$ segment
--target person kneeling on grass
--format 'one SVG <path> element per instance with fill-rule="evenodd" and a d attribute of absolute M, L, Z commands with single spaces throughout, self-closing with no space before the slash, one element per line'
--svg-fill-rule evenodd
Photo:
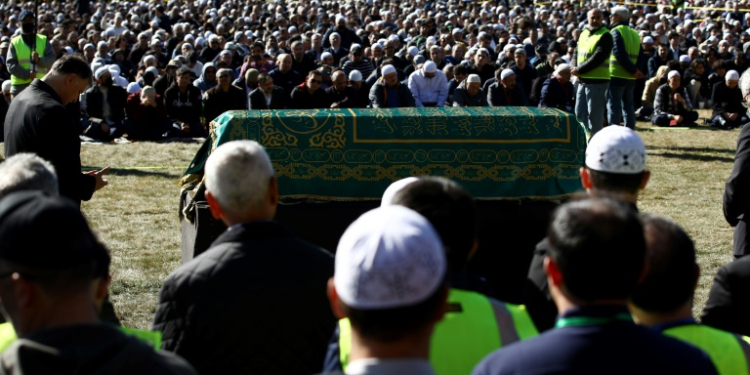
<path fill-rule="evenodd" d="M 128 131 L 128 138 L 138 140 L 157 140 L 162 138 L 172 129 L 167 118 L 167 113 L 163 101 L 152 86 L 145 86 L 139 95 L 132 95 L 128 98 L 127 109 L 127 113 L 129 122 Z"/>
<path fill-rule="evenodd" d="M 742 126 L 749 121 L 748 117 L 745 110 L 742 105 L 742 94 L 738 86 L 739 78 L 738 72 L 734 70 L 729 70 L 725 75 L 725 81 L 717 83 L 713 86 L 711 99 L 713 106 L 713 116 L 709 124 L 711 126 L 726 129 L 730 129 Z"/>
<path fill-rule="evenodd" d="M 658 88 L 656 94 L 654 101 L 654 115 L 652 118 L 652 124 L 660 126 L 674 126 L 678 125 L 687 126 L 693 125 L 698 118 L 698 112 L 694 111 L 687 92 L 685 88 L 680 86 L 681 82 L 680 73 L 673 70 L 668 73 L 668 78 L 667 83 Z"/>

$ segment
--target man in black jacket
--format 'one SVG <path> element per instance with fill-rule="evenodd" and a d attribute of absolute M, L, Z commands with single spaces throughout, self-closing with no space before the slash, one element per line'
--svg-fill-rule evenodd
<path fill-rule="evenodd" d="M 241 89 L 231 85 L 232 79 L 232 71 L 229 69 L 220 69 L 217 74 L 218 85 L 205 93 L 204 102 L 204 116 L 207 123 L 212 121 L 223 113 L 230 110 L 239 110 L 246 109 L 247 101 Z"/>
<path fill-rule="evenodd" d="M 350 108 L 354 107 L 356 94 L 356 90 L 354 87 L 347 85 L 347 74 L 342 70 L 337 70 L 332 75 L 332 79 L 333 85 L 325 90 L 331 108 Z"/>
<path fill-rule="evenodd" d="M 273 78 L 269 75 L 265 73 L 261 73 L 258 77 L 259 86 L 249 94 L 249 109 L 261 110 L 266 109 L 284 109 L 289 98 L 282 87 L 276 86 L 275 87 Z"/>
<path fill-rule="evenodd" d="M 99 140 L 103 140 L 107 141 L 121 136 L 123 132 L 123 122 L 125 118 L 125 108 L 128 95 L 124 88 L 113 84 L 113 80 L 111 74 L 105 65 L 98 69 L 95 74 L 97 85 L 92 87 L 85 92 L 85 109 L 89 124 L 83 133 L 87 136 Z"/>
<path fill-rule="evenodd" d="M 69 114 L 64 106 L 77 100 L 78 96 L 85 90 L 91 79 L 92 72 L 84 58 L 74 54 L 66 54 L 55 62 L 50 71 L 42 80 L 34 80 L 29 87 L 16 97 L 12 102 L 5 120 L 5 156 L 9 157 L 18 153 L 27 152 L 34 153 L 53 164 L 58 175 L 60 194 L 71 199 L 79 205 L 82 200 L 90 200 L 95 191 L 105 186 L 107 182 L 103 177 L 109 168 L 81 174 L 79 125 L 71 121 Z"/>
<path fill-rule="evenodd" d="M 234 141 L 222 145 L 211 154 L 205 166 L 206 197 L 213 216 L 223 221 L 229 229 L 220 236 L 207 251 L 179 268 L 168 277 L 162 289 L 153 327 L 163 332 L 163 349 L 173 351 L 187 360 L 202 374 L 312 374 L 320 371 L 326 351 L 326 345 L 337 323 L 327 302 L 326 287 L 335 267 L 331 253 L 297 238 L 274 220 L 279 195 L 272 165 L 264 149 L 256 141 Z"/>
<path fill-rule="evenodd" d="M 201 137 L 206 135 L 206 132 L 200 121 L 202 105 L 200 89 L 190 84 L 191 76 L 190 70 L 185 66 L 177 70 L 175 83 L 166 90 L 164 98 L 167 115 L 173 123 L 179 125 L 182 131 L 186 136 L 195 137 Z"/>
<path fill-rule="evenodd" d="M 712 119 L 709 125 L 725 129 L 730 129 L 742 126 L 749 121 L 742 104 L 742 96 L 741 91 L 738 86 L 738 82 L 740 77 L 738 72 L 734 70 L 729 70 L 725 75 L 725 81 L 717 83 L 713 86 L 711 99 L 713 107 Z"/>

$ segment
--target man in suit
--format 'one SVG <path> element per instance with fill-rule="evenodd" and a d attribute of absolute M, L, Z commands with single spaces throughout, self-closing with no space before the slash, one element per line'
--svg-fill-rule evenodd
<path fill-rule="evenodd" d="M 333 256 L 327 251 L 299 239 L 274 220 L 279 197 L 277 181 L 270 160 L 263 147 L 254 141 L 244 140 L 224 143 L 210 155 L 205 166 L 206 198 L 213 216 L 223 222 L 228 228 L 207 251 L 174 271 L 165 281 L 155 316 L 154 328 L 163 332 L 163 349 L 174 352 L 186 359 L 202 374 L 234 374 L 241 373 L 274 374 L 309 374 L 319 372 L 336 322 L 327 299 L 326 287 L 334 271 Z"/>
<path fill-rule="evenodd" d="M 272 77 L 266 73 L 261 73 L 258 77 L 259 86 L 249 94 L 249 109 L 284 109 L 287 97 L 283 88 L 275 85 Z"/>

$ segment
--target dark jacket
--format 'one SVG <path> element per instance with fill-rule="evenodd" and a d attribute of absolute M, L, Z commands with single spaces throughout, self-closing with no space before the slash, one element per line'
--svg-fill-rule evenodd
<path fill-rule="evenodd" d="M 125 108 L 128 95 L 126 90 L 119 86 L 113 84 L 107 91 L 107 103 L 109 104 L 110 114 L 110 119 L 115 122 L 122 122 L 125 117 Z M 86 108 L 86 115 L 90 118 L 94 118 L 103 119 L 103 93 L 97 84 L 87 90 L 85 94 Z"/>
<path fill-rule="evenodd" d="M 641 45 L 639 48 L 639 54 L 635 64 L 629 59 L 624 40 L 618 30 L 613 30 L 609 33 L 612 35 L 613 41 L 613 46 L 611 58 L 616 60 L 628 73 L 635 75 L 638 69 L 637 64 L 645 58 L 643 48 Z M 628 84 L 633 81 L 615 77 L 611 77 L 611 83 L 615 85 L 621 85 Z M 623 24 L 625 23 L 618 23 L 611 26 L 612 29 Z M 624 25 L 629 27 L 627 24 Z"/>
<path fill-rule="evenodd" d="M 5 158 L 19 153 L 28 152 L 33 153 L 50 162 L 55 168 L 58 179 L 60 194 L 71 199 L 78 204 L 83 200 L 88 200 L 93 196 L 95 185 L 95 177 L 81 173 L 80 144 L 80 127 L 78 123 L 73 122 L 57 93 L 48 84 L 36 79 L 12 101 L 5 120 Z"/>
<path fill-rule="evenodd" d="M 79 325 L 48 329 L 34 333 L 25 339 L 18 340 L 1 354 L 0 373 L 5 374 L 102 374 L 137 374 L 141 375 L 174 374 L 192 375 L 197 373 L 186 361 L 171 353 L 158 351 L 133 337 L 127 336 L 117 329 L 105 324 Z"/>
<path fill-rule="evenodd" d="M 369 97 L 371 108 L 387 108 L 386 99 L 386 85 L 383 78 L 377 80 L 370 90 Z M 398 107 L 415 107 L 415 102 L 412 93 L 406 85 L 399 82 L 397 85 L 398 99 L 399 104 Z"/>
<path fill-rule="evenodd" d="M 469 107 L 484 106 L 488 106 L 487 97 L 484 91 L 480 88 L 478 92 L 475 96 L 469 96 L 466 87 L 466 79 L 459 84 L 459 85 L 454 92 L 452 100 L 452 106 L 457 107 Z"/>
<path fill-rule="evenodd" d="M 291 109 L 304 109 L 327 108 L 329 107 L 328 103 L 328 99 L 324 89 L 320 88 L 312 93 L 309 93 L 307 83 L 305 82 L 295 87 L 291 94 L 291 102 L 288 108 Z"/>
<path fill-rule="evenodd" d="M 528 63 L 522 71 L 517 65 L 513 65 L 512 69 L 516 75 L 516 80 L 517 84 L 520 83 L 525 93 L 529 93 L 532 87 L 534 79 L 538 78 L 536 70 Z"/>
<path fill-rule="evenodd" d="M 164 74 L 155 80 L 153 86 L 158 94 L 164 98 L 166 90 L 176 82 L 176 79 L 169 74 Z"/>
<path fill-rule="evenodd" d="M 750 253 L 750 244 L 748 244 L 750 228 L 747 223 L 750 219 L 750 196 L 749 192 L 750 186 L 750 126 L 744 126 L 738 136 L 735 160 L 732 171 L 726 183 L 723 198 L 723 211 L 726 221 L 731 225 L 735 227 L 734 236 L 734 253 L 735 257 L 743 256 Z M 750 305 L 750 299 L 746 302 Z M 749 323 L 746 327 L 750 327 Z"/>
<path fill-rule="evenodd" d="M 582 63 L 576 60 L 577 71 L 582 75 L 583 75 L 593 70 L 603 64 L 605 60 L 609 59 L 611 55 L 613 46 L 613 39 L 611 33 L 604 33 L 599 40 L 592 56 Z M 609 82 L 609 79 L 596 79 L 579 77 L 581 82 L 592 84 L 603 83 Z M 589 30 L 592 34 L 598 30 Z"/>
<path fill-rule="evenodd" d="M 317 65 L 314 58 L 307 54 L 304 54 L 302 60 L 298 61 L 292 56 L 292 69 L 299 74 L 300 77 L 306 77 L 310 71 L 316 69 Z"/>
<path fill-rule="evenodd" d="M 277 68 L 269 73 L 269 75 L 273 80 L 274 86 L 277 86 L 283 88 L 286 96 L 289 97 L 296 86 L 297 86 L 304 82 L 303 78 L 300 74 L 293 70 L 286 73 L 283 73 Z"/>
<path fill-rule="evenodd" d="M 549 78 L 543 83 L 539 107 L 544 108 L 556 108 L 568 112 L 573 113 L 575 106 L 575 91 L 573 86 L 569 81 L 564 85 L 556 78 Z"/>
<path fill-rule="evenodd" d="M 340 108 L 355 108 L 356 89 L 348 84 L 343 92 L 339 92 L 334 86 L 332 86 L 325 90 L 328 101 L 329 106 L 337 102 Z"/>
<path fill-rule="evenodd" d="M 669 114 L 674 115 L 688 111 L 692 111 L 692 105 L 686 89 L 681 86 L 674 92 L 680 94 L 685 101 L 686 105 L 672 100 L 673 94 L 668 83 L 665 83 L 657 89 L 654 101 L 654 114 Z"/>
<path fill-rule="evenodd" d="M 712 116 L 727 113 L 737 113 L 744 114 L 745 110 L 742 104 L 742 94 L 739 85 L 733 89 L 730 89 L 725 82 L 720 82 L 715 84 L 712 90 L 711 101 L 712 99 L 713 112 Z"/>
<path fill-rule="evenodd" d="M 495 82 L 490 86 L 488 94 L 488 102 L 490 106 L 528 106 L 528 99 L 522 86 L 517 83 L 511 92 L 506 95 L 504 87 L 502 86 L 502 82 Z"/>
<path fill-rule="evenodd" d="M 199 124 L 202 110 L 202 102 L 200 89 L 188 83 L 187 89 L 185 93 L 181 93 L 176 83 L 166 90 L 164 101 L 168 117 L 174 121 L 178 121 L 193 125 Z"/>
<path fill-rule="evenodd" d="M 750 257 L 745 256 L 722 267 L 717 272 L 710 290 L 706 304 L 701 316 L 701 323 L 719 329 L 745 336 L 750 335 L 750 289 L 746 286 L 750 284 Z M 742 127 L 744 132 L 746 127 Z"/>
<path fill-rule="evenodd" d="M 322 47 L 330 47 L 330 35 L 334 32 L 340 33 L 341 41 L 341 47 L 342 47 L 348 50 L 351 46 L 354 43 L 362 45 L 362 40 L 358 37 L 354 31 L 348 28 L 345 28 L 342 30 L 337 27 L 330 27 L 326 32 L 322 40 Z"/>
<path fill-rule="evenodd" d="M 284 89 L 278 86 L 273 86 L 272 97 L 270 107 L 266 105 L 265 95 L 263 93 L 260 87 L 252 91 L 249 96 L 250 109 L 259 110 L 272 109 L 270 110 L 285 109 L 290 97 L 286 95 Z"/>
<path fill-rule="evenodd" d="M 221 86 L 217 86 L 209 90 L 205 93 L 204 110 L 204 116 L 207 123 L 212 121 L 223 113 L 230 110 L 241 110 L 246 109 L 247 101 L 242 90 L 229 84 L 229 88 L 225 93 L 221 88 Z"/>
<path fill-rule="evenodd" d="M 342 59 L 348 56 L 349 52 L 349 50 L 342 45 L 344 44 L 342 44 L 339 49 L 338 51 L 334 51 L 332 47 L 328 47 L 324 48 L 324 52 L 329 52 L 332 56 L 333 54 L 334 63 L 334 67 L 336 67 L 340 66 L 340 63 Z"/>
<path fill-rule="evenodd" d="M 668 64 L 666 63 L 674 59 L 671 55 L 672 54 L 668 54 L 666 59 L 661 59 L 657 53 L 655 53 L 654 56 L 649 59 L 647 64 L 648 68 L 648 78 L 653 78 L 657 73 L 658 68 L 662 66 Z"/>
<path fill-rule="evenodd" d="M 153 328 L 163 332 L 163 349 L 172 351 L 186 359 L 202 374 L 312 374 L 320 371 L 325 357 L 326 345 L 337 323 L 330 309 L 326 293 L 328 279 L 333 275 L 334 263 L 330 253 L 295 237 L 278 223 L 268 221 L 239 224 L 230 228 L 219 237 L 206 252 L 180 267 L 167 278 L 161 291 Z"/>

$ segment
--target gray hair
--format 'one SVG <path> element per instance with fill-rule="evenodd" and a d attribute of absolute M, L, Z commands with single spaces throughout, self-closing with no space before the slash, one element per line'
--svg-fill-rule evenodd
<path fill-rule="evenodd" d="M 21 153 L 12 156 L 0 164 L 0 198 L 17 191 L 36 190 L 41 191 L 51 196 L 57 196 L 59 192 L 58 179 L 54 168 L 51 163 L 34 154 L 28 153 Z"/>
<path fill-rule="evenodd" d="M 612 14 L 614 14 L 620 17 L 622 22 L 628 22 L 630 15 L 629 9 L 623 6 L 617 6 L 613 8 L 612 9 Z"/>
<path fill-rule="evenodd" d="M 205 182 L 206 188 L 215 198 L 222 210 L 230 214 L 244 214 L 262 206 L 268 194 L 269 182 L 274 175 L 274 171 L 269 158 L 264 149 L 259 143 L 249 140 L 227 142 L 216 149 L 209 157 L 205 166 Z"/>
<path fill-rule="evenodd" d="M 749 95 L 750 95 L 750 69 L 748 69 L 741 75 L 739 83 L 739 86 L 744 99 L 745 98 Z"/>

